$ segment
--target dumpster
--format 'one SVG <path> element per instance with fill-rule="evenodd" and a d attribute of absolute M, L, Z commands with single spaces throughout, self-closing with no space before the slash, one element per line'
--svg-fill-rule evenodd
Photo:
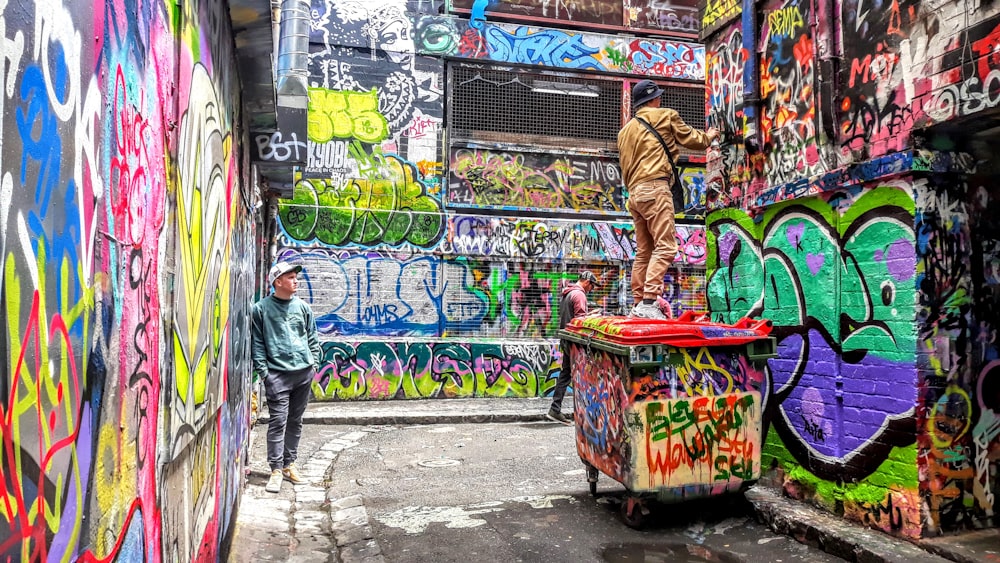
<path fill-rule="evenodd" d="M 623 317 L 594 317 L 573 319 L 557 336 L 567 344 L 572 374 L 577 451 L 586 468 L 591 494 L 596 494 L 599 472 L 623 484 L 628 493 L 620 511 L 623 520 L 629 527 L 641 528 L 648 501 L 671 502 L 738 491 L 759 478 L 763 405 L 761 390 L 765 383 L 765 360 L 775 356 L 776 342 L 770 335 L 771 321 L 744 318 L 733 324 L 712 323 L 707 314 L 688 311 L 676 319 L 658 320 Z"/>

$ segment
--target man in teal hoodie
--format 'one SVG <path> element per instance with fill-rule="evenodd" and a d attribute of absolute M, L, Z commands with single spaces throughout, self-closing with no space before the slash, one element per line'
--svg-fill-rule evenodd
<path fill-rule="evenodd" d="M 269 425 L 267 433 L 267 454 L 271 475 L 265 488 L 267 492 L 278 493 L 284 478 L 295 484 L 302 482 L 294 464 L 301 435 L 302 418 L 310 397 L 312 380 L 317 371 L 321 354 L 314 317 L 309 305 L 294 295 L 298 286 L 298 274 L 303 267 L 289 262 L 279 262 L 271 268 L 267 279 L 275 292 L 255 304 L 252 313 L 252 357 L 255 374 L 263 378 L 269 413 Z"/>

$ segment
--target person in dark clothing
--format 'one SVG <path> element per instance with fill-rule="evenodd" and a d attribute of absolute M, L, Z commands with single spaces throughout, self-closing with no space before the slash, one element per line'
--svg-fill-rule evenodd
<path fill-rule="evenodd" d="M 576 283 L 569 285 L 563 289 L 559 309 L 559 328 L 564 329 L 573 318 L 588 316 L 587 294 L 594 289 L 603 285 L 592 271 L 583 271 Z M 561 341 L 562 364 L 560 374 L 553 395 L 553 400 L 546 417 L 550 420 L 569 425 L 573 421 L 561 413 L 562 403 L 572 377 L 568 347 L 565 341 Z"/>
<path fill-rule="evenodd" d="M 271 475 L 264 490 L 274 493 L 279 492 L 283 478 L 297 485 L 302 482 L 294 464 L 301 435 L 303 414 L 310 398 L 311 383 L 318 369 L 321 353 L 315 320 L 308 304 L 294 296 L 298 285 L 297 276 L 303 267 L 287 262 L 280 262 L 271 268 L 267 279 L 274 289 L 273 294 L 257 302 L 252 309 L 252 358 L 254 372 L 263 378 L 269 413 L 269 424 L 267 434 L 267 454 Z"/>

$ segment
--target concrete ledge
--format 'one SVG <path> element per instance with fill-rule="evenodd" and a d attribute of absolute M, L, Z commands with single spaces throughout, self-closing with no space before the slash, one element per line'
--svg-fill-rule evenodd
<path fill-rule="evenodd" d="M 958 563 L 1000 562 L 1000 528 L 987 529 L 962 533 L 958 535 L 948 535 L 924 539 L 918 542 L 921 547 L 929 551 L 940 555 Z"/>
<path fill-rule="evenodd" d="M 551 402 L 551 398 L 535 398 L 435 399 L 372 401 L 315 402 L 308 406 L 303 418 L 304 424 L 328 425 L 401 425 L 434 424 L 550 422 L 545 417 Z M 572 418 L 573 406 L 571 397 L 567 397 L 562 410 L 567 417 Z M 258 423 L 266 425 L 268 418 L 262 415 Z"/>
<path fill-rule="evenodd" d="M 753 504 L 758 517 L 775 532 L 793 537 L 798 541 L 847 560 L 862 563 L 941 563 L 949 560 L 929 552 L 908 541 L 890 536 L 880 531 L 871 529 L 826 512 L 805 503 L 784 497 L 779 491 L 756 485 L 746 492 L 746 499 Z"/>

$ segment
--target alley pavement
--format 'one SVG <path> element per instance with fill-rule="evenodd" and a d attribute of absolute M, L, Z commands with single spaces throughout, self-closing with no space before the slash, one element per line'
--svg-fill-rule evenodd
<path fill-rule="evenodd" d="M 267 413 L 253 429 L 248 484 L 240 506 L 236 534 L 229 560 L 235 563 L 263 561 L 287 561 L 295 563 L 381 563 L 383 559 L 361 497 L 328 498 L 329 483 L 337 456 L 383 426 L 441 424 L 524 422 L 543 421 L 551 399 L 537 398 L 516 399 L 492 398 L 486 399 L 414 400 L 383 402 L 311 403 L 303 420 L 311 428 L 303 433 L 298 465 L 306 482 L 296 486 L 286 481 L 278 495 L 263 491 L 269 473 L 264 455 Z M 847 560 L 865 562 L 919 562 L 1000 563 L 1000 529 L 990 529 L 925 539 L 916 543 L 901 540 L 781 495 L 778 490 L 758 485 L 747 492 L 747 499 L 753 504 L 759 520 L 777 532 Z M 568 397 L 562 410 L 572 413 L 572 401 Z M 345 426 L 357 426 L 361 429 L 345 433 Z"/>

